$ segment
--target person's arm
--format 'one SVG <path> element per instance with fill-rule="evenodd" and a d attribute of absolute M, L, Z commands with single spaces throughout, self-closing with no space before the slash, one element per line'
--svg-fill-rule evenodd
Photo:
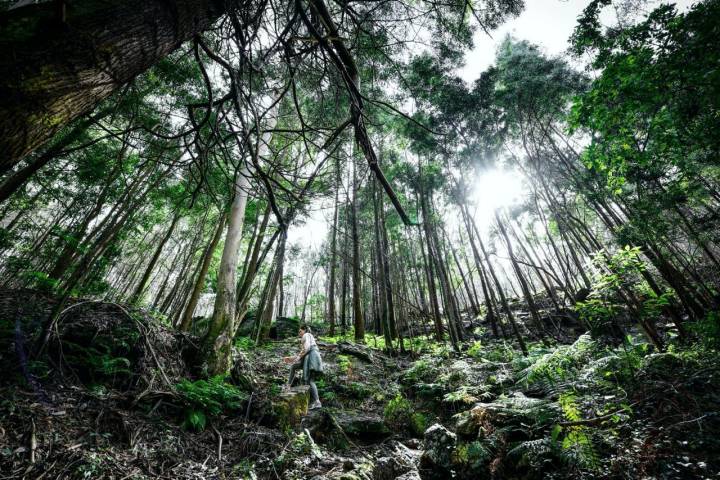
<path fill-rule="evenodd" d="M 305 351 L 305 335 L 307 335 L 307 333 L 303 335 L 303 336 L 301 339 L 301 347 L 300 352 L 296 359 L 297 362 L 299 362 L 304 356 L 306 352 Z"/>

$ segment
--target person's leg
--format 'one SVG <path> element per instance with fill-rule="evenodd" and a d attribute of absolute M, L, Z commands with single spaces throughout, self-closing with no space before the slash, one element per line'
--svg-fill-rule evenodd
<path fill-rule="evenodd" d="M 316 408 L 321 406 L 319 398 L 319 394 L 313 377 L 313 373 L 310 371 L 309 378 L 307 384 L 309 385 L 311 400 L 310 408 Z"/>
<path fill-rule="evenodd" d="M 291 365 L 290 369 L 288 382 L 288 386 L 292 386 L 297 370 L 302 368 L 302 363 L 296 363 Z"/>

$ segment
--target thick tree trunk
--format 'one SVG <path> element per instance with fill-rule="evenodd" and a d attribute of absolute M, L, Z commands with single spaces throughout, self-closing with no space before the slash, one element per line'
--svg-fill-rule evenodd
<path fill-rule="evenodd" d="M 234 325 L 236 313 L 236 281 L 239 249 L 242 236 L 245 212 L 250 184 L 249 179 L 249 171 L 246 164 L 237 175 L 235 182 L 235 192 L 229 215 L 228 228 L 218 273 L 217 290 L 213 312 L 213 316 L 205 339 L 207 360 L 207 375 L 223 375 L 230 371 L 232 338 L 235 330 Z"/>
<path fill-rule="evenodd" d="M 92 109 L 120 87 L 133 79 L 197 34 L 210 27 L 224 12 L 229 3 L 217 0 L 128 0 L 117 2 L 88 0 L 78 4 L 71 4 L 64 19 L 55 17 L 55 2 L 44 2 L 25 6 L 3 13 L 0 37 L 0 151 L 4 153 L 0 163 L 0 172 L 6 171 L 27 155 L 50 139 L 73 120 Z"/>

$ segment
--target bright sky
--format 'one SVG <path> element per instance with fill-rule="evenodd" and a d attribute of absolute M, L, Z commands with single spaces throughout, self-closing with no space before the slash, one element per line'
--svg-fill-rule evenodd
<path fill-rule="evenodd" d="M 548 56 L 562 54 L 568 48 L 568 41 L 574 29 L 576 22 L 589 0 L 526 0 L 526 8 L 520 16 L 511 20 L 492 32 L 490 38 L 483 30 L 478 30 L 475 39 L 475 48 L 466 55 L 466 65 L 457 73 L 468 82 L 475 80 L 479 74 L 494 62 L 496 50 L 506 35 L 510 34 L 520 40 L 527 40 L 540 46 Z M 519 174 L 493 169 L 479 175 L 473 197 L 476 207 L 475 216 L 477 224 L 483 231 L 489 223 L 496 208 L 512 205 L 519 201 L 522 191 L 522 184 Z M 289 243 L 306 247 L 317 248 L 324 240 L 329 230 L 329 224 L 332 219 L 332 209 L 316 205 L 304 225 L 291 227 L 288 233 Z M 695 2 L 688 0 L 675 1 L 680 10 L 684 10 Z M 647 11 L 661 2 L 650 0 L 644 5 Z M 612 15 L 604 15 L 605 23 L 614 21 Z"/>
<path fill-rule="evenodd" d="M 472 81 L 478 77 L 480 73 L 493 63 L 496 50 L 502 40 L 509 34 L 520 40 L 527 40 L 542 47 L 546 54 L 553 55 L 561 54 L 568 48 L 568 41 L 574 29 L 577 19 L 588 4 L 590 0 L 526 0 L 525 8 L 521 15 L 504 24 L 491 33 L 492 39 L 483 31 L 478 29 L 475 38 L 475 49 L 467 54 L 465 67 L 459 71 L 460 76 L 467 81 Z M 676 4 L 681 11 L 695 2 L 688 0 L 662 2 Z M 661 3 L 655 0 L 646 1 L 645 8 L 647 10 Z M 605 22 L 612 21 L 612 15 L 604 15 Z"/>

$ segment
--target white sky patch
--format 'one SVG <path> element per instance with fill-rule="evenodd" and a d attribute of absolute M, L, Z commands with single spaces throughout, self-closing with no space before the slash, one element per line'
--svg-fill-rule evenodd
<path fill-rule="evenodd" d="M 505 23 L 491 33 L 491 38 L 480 28 L 475 35 L 475 48 L 466 54 L 466 65 L 458 71 L 459 76 L 468 82 L 472 82 L 485 70 L 494 63 L 497 48 L 505 37 L 509 34 L 519 40 L 525 40 L 540 46 L 547 55 L 554 56 L 564 53 L 569 45 L 569 39 L 577 23 L 578 18 L 589 3 L 589 0 L 526 0 L 525 8 L 519 16 Z M 696 2 L 688 0 L 680 0 L 675 2 L 662 2 L 676 4 L 681 12 Z M 614 14 L 605 10 L 601 18 L 605 24 L 614 23 Z M 647 1 L 644 10 L 649 11 L 661 3 L 657 1 Z"/>
<path fill-rule="evenodd" d="M 486 229 L 492 223 L 494 214 L 497 209 L 510 206 L 519 202 L 525 193 L 520 172 L 498 168 L 494 168 L 479 172 L 470 197 L 473 207 L 471 211 L 477 226 L 481 231 Z"/>
<path fill-rule="evenodd" d="M 297 245 L 304 248 L 318 249 L 323 242 L 327 239 L 332 219 L 333 212 L 332 205 L 329 206 L 319 201 L 311 203 L 309 215 L 302 219 L 304 223 L 300 224 L 292 224 L 288 230 L 288 245 Z"/>

